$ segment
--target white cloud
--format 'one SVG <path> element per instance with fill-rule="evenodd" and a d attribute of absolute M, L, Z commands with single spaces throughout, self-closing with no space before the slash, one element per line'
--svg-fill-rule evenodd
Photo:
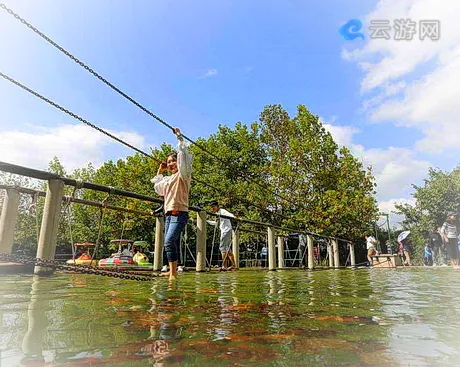
<path fill-rule="evenodd" d="M 365 74 L 360 85 L 363 93 L 375 92 L 373 96 L 369 96 L 363 103 L 363 110 L 368 111 L 372 121 L 377 122 L 388 120 L 397 125 L 402 125 L 416 128 L 424 134 L 423 138 L 415 144 L 415 149 L 421 152 L 432 153 L 441 153 L 448 149 L 458 150 L 460 146 L 460 134 L 458 134 L 458 117 L 460 113 L 460 36 L 458 29 L 458 20 L 460 16 L 460 1 L 454 0 L 381 0 L 374 11 L 367 15 L 364 23 L 368 26 L 371 20 L 386 19 L 392 23 L 394 19 L 410 19 L 417 22 L 428 19 L 440 21 L 441 36 L 437 42 L 427 39 L 421 41 L 417 33 L 412 41 L 381 40 L 369 39 L 364 47 L 352 50 L 342 50 L 342 57 L 347 60 L 355 61 Z"/>
<path fill-rule="evenodd" d="M 389 218 L 390 228 L 401 228 L 401 223 L 404 219 L 404 215 L 400 215 L 395 213 L 396 209 L 395 204 L 404 204 L 415 205 L 416 200 L 413 198 L 408 199 L 406 198 L 399 198 L 397 199 L 391 199 L 387 201 L 383 201 L 379 202 L 379 208 L 382 213 L 386 213 L 390 215 Z M 384 216 L 379 218 L 379 224 L 383 223 Z M 387 227 L 382 227 L 385 229 Z"/>
<path fill-rule="evenodd" d="M 385 149 L 364 149 L 364 147 L 359 145 L 352 146 L 352 152 L 363 160 L 365 165 L 371 165 L 377 182 L 377 195 L 378 199 L 383 200 L 408 193 L 411 189 L 411 183 L 415 183 L 420 181 L 426 176 L 430 163 L 427 161 L 417 159 L 415 153 L 409 149 L 392 147 Z"/>
<path fill-rule="evenodd" d="M 1 143 L 0 148 L 0 156 L 2 161 L 39 169 L 46 169 L 50 160 L 55 156 L 59 158 L 64 167 L 70 171 L 76 168 L 81 167 L 92 161 L 95 166 L 99 166 L 104 160 L 104 152 L 110 145 L 120 145 L 108 137 L 84 125 L 61 125 L 55 128 L 35 127 L 33 131 L 28 132 L 10 131 L 2 132 L 0 136 Z M 122 132 L 110 131 L 116 136 L 141 149 L 145 147 L 145 142 L 143 137 L 134 132 Z"/>
<path fill-rule="evenodd" d="M 323 126 L 330 132 L 336 142 L 340 145 L 348 147 L 355 156 L 361 159 L 365 167 L 372 166 L 372 170 L 376 180 L 377 186 L 377 199 L 383 201 L 404 195 L 409 195 L 412 188 L 410 184 L 418 182 L 425 177 L 430 165 L 428 161 L 418 159 L 415 152 L 406 148 L 389 147 L 385 149 L 369 149 L 361 145 L 353 143 L 353 136 L 360 131 L 352 126 L 341 126 L 323 122 Z"/>
<path fill-rule="evenodd" d="M 327 123 L 323 123 L 324 128 L 331 134 L 334 140 L 338 145 L 343 146 L 351 146 L 352 142 L 353 135 L 359 131 L 358 129 L 350 126 L 344 126 L 334 125 Z"/>
<path fill-rule="evenodd" d="M 218 70 L 216 69 L 209 69 L 209 71 L 208 69 L 204 75 L 202 75 L 202 78 L 208 78 L 213 77 L 218 75 Z"/>

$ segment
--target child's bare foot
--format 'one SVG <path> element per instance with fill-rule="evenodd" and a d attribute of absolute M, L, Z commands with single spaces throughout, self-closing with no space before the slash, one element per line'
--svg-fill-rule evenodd
<path fill-rule="evenodd" d="M 170 272 L 169 271 L 167 272 L 163 272 L 159 274 L 159 277 L 168 277 L 170 276 Z"/>
<path fill-rule="evenodd" d="M 176 280 L 176 276 L 171 274 L 170 276 L 169 274 L 169 281 L 175 281 Z"/>

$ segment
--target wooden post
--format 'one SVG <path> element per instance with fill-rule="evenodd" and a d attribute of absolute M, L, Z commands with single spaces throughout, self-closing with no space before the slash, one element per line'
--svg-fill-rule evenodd
<path fill-rule="evenodd" d="M 350 257 L 351 267 L 355 267 L 356 263 L 355 258 L 354 243 L 349 243 L 350 249 Z"/>
<path fill-rule="evenodd" d="M 329 267 L 332 268 L 334 267 L 333 260 L 334 262 L 333 255 L 333 254 L 331 242 L 328 241 L 327 249 L 328 253 L 329 263 Z"/>
<path fill-rule="evenodd" d="M 198 214 L 197 219 L 196 254 L 196 272 L 204 272 L 206 266 L 205 261 L 206 263 L 206 211 L 199 211 Z"/>
<path fill-rule="evenodd" d="M 3 206 L 0 219 L 0 253 L 4 253 L 11 254 L 14 238 L 15 229 L 17 220 L 19 200 L 20 196 L 18 191 L 14 189 L 6 189 L 6 194 L 4 199 Z"/>
<path fill-rule="evenodd" d="M 57 234 L 61 212 L 61 207 L 63 195 L 64 182 L 60 180 L 54 179 L 48 181 L 48 186 L 45 201 L 38 245 L 37 253 L 36 257 L 50 260 L 54 259 L 56 247 Z M 34 271 L 36 274 L 53 270 L 48 267 L 36 266 Z"/>
<path fill-rule="evenodd" d="M 165 219 L 163 215 L 156 217 L 155 241 L 155 246 L 154 259 L 153 270 L 157 271 L 161 270 L 163 262 L 163 258 L 164 236 L 164 223 Z"/>
<path fill-rule="evenodd" d="M 275 235 L 273 227 L 268 227 L 268 269 L 271 270 L 276 270 L 276 264 L 275 245 Z"/>
<path fill-rule="evenodd" d="M 313 238 L 311 235 L 307 235 L 307 239 L 308 255 L 308 268 L 312 270 L 313 268 L 314 270 L 314 245 Z"/>
<path fill-rule="evenodd" d="M 284 268 L 284 237 L 282 236 L 278 236 L 278 268 Z"/>
<path fill-rule="evenodd" d="M 239 230 L 237 229 L 235 230 L 231 230 L 233 231 L 232 238 L 232 251 L 234 255 L 235 261 L 235 266 L 237 270 L 239 267 Z"/>
<path fill-rule="evenodd" d="M 333 239 L 332 242 L 333 251 L 334 259 L 334 266 L 335 268 L 339 268 L 340 264 L 339 253 L 338 247 L 338 243 L 337 239 Z"/>

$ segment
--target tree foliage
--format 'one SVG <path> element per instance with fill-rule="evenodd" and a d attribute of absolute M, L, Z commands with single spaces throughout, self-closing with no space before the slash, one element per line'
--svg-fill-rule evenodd
<path fill-rule="evenodd" d="M 412 185 L 415 191 L 413 196 L 416 201 L 415 205 L 405 204 L 395 206 L 399 214 L 406 216 L 402 223 L 404 229 L 410 230 L 415 253 L 416 257 L 419 263 L 423 258 L 423 250 L 425 243 L 425 239 L 429 232 L 438 227 L 445 221 L 447 212 L 452 211 L 458 212 L 460 209 L 460 166 L 458 166 L 451 172 L 447 172 L 434 168 L 430 168 L 428 172 L 428 177 L 424 182 L 423 186 Z"/>
<path fill-rule="evenodd" d="M 270 105 L 263 110 L 258 121 L 248 125 L 238 122 L 233 129 L 221 124 L 215 133 L 206 138 L 199 138 L 196 145 L 189 147 L 193 157 L 193 177 L 189 205 L 206 209 L 211 200 L 218 199 L 221 205 L 239 217 L 265 222 L 298 230 L 303 230 L 355 240 L 361 236 L 375 219 L 378 211 L 374 197 L 374 179 L 369 168 L 364 168 L 362 162 L 355 158 L 347 148 L 338 146 L 317 116 L 300 104 L 293 118 L 279 105 Z M 101 222 L 101 209 L 77 204 L 63 206 L 63 210 L 58 242 L 63 244 L 70 243 L 70 228 L 73 241 L 96 241 L 101 229 L 100 243 L 107 244 L 112 238 L 126 237 L 153 243 L 154 238 L 155 220 L 152 216 L 134 216 L 104 209 Z M 97 169 L 90 165 L 68 173 L 56 157 L 50 162 L 49 171 L 62 175 L 142 194 L 157 197 L 150 181 L 157 171 L 158 162 L 137 153 L 117 161 L 109 160 Z M 66 195 L 149 212 L 157 206 L 145 202 L 88 190 L 65 188 Z M 152 156 L 158 160 L 164 160 L 174 149 L 169 145 L 164 144 L 152 151 Z M 247 234 L 242 237 L 243 241 L 252 235 Z"/>

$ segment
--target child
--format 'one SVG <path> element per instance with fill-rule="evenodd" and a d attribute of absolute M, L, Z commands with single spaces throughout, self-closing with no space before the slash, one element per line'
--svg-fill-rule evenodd
<path fill-rule="evenodd" d="M 424 254 L 424 265 L 427 266 L 432 266 L 433 264 L 433 258 L 432 249 L 428 244 L 425 245 Z"/>

